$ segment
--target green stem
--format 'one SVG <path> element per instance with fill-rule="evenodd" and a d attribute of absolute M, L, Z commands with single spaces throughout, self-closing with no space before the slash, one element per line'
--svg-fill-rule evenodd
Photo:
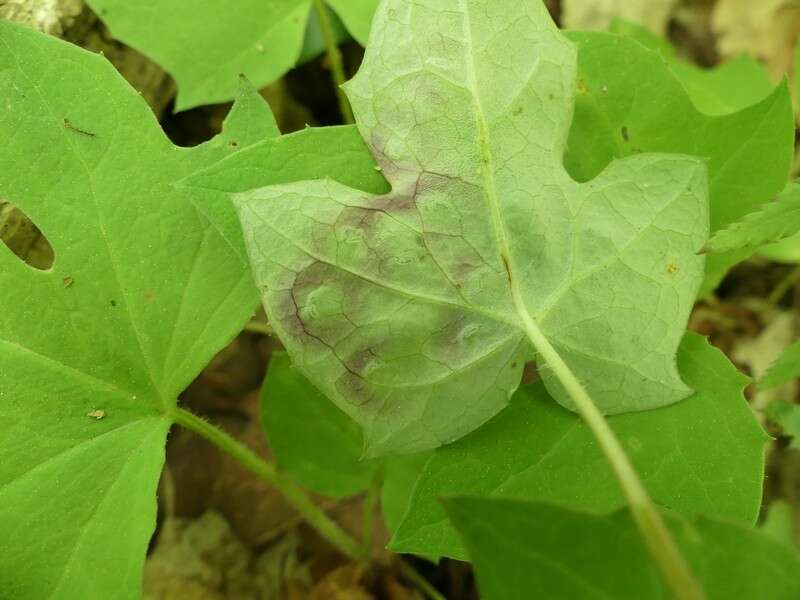
<path fill-rule="evenodd" d="M 313 0 L 314 5 L 320 25 L 321 30 L 327 49 L 327 54 L 335 85 L 340 109 L 344 122 L 350 124 L 355 122 L 353 113 L 348 99 L 342 87 L 347 80 L 344 69 L 342 55 L 336 40 L 328 11 L 326 6 L 324 0 Z"/>
<path fill-rule="evenodd" d="M 422 591 L 429 600 L 447 600 L 443 594 L 442 594 L 410 564 L 401 557 L 397 557 L 397 563 L 402 573 Z"/>
<path fill-rule="evenodd" d="M 774 288 L 767 299 L 767 303 L 773 306 L 777 306 L 794 285 L 800 281 L 800 267 L 796 267 Z"/>
<path fill-rule="evenodd" d="M 250 332 L 257 333 L 267 336 L 275 336 L 274 331 L 269 323 L 253 319 L 244 326 L 244 331 Z"/>
<path fill-rule="evenodd" d="M 375 514 L 379 496 L 381 480 L 377 478 L 367 490 L 364 500 L 363 511 L 363 528 L 362 543 L 364 555 L 368 557 L 371 553 L 374 536 L 374 526 Z"/>
<path fill-rule="evenodd" d="M 353 559 L 359 561 L 363 559 L 363 552 L 360 544 L 347 534 L 318 507 L 314 504 L 300 487 L 277 471 L 274 466 L 264 461 L 251 450 L 225 432 L 187 410 L 177 408 L 171 416 L 177 423 L 201 436 L 238 461 L 280 492 L 289 503 L 294 507 L 307 523 L 344 554 Z"/>
<path fill-rule="evenodd" d="M 594 435 L 612 468 L 628 504 L 633 518 L 663 578 L 675 597 L 681 600 L 703 600 L 705 595 L 654 504 L 650 498 L 623 448 L 607 421 L 578 379 L 531 317 L 524 302 L 521 291 L 512 278 L 512 293 L 517 310 L 523 321 L 524 329 L 536 349 L 575 403 L 579 413 Z"/>

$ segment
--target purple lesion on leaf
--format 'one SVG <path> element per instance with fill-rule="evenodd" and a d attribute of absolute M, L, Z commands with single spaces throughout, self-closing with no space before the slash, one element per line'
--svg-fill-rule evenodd
<path fill-rule="evenodd" d="M 337 392 L 353 406 L 362 407 L 368 404 L 373 398 L 373 392 L 365 379 L 360 375 L 345 368 L 345 371 L 339 376 L 334 384 Z"/>

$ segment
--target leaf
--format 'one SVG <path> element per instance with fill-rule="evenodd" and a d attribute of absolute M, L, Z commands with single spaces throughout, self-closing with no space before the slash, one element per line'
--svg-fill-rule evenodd
<path fill-rule="evenodd" d="M 787 383 L 793 379 L 800 377 L 800 339 L 789 346 L 773 365 L 769 369 L 758 383 L 759 389 L 763 391 L 773 389 Z"/>
<path fill-rule="evenodd" d="M 233 7 L 227 0 L 170 0 L 167 7 L 162 0 L 86 0 L 110 29 L 114 37 L 147 55 L 175 78 L 179 87 L 175 109 L 181 111 L 203 104 L 219 103 L 233 98 L 236 91 L 236 78 L 242 72 L 260 88 L 278 79 L 299 61 L 312 0 L 241 0 Z M 368 34 L 371 14 L 378 0 L 328 0 L 330 4 L 356 39 L 364 44 Z"/>
<path fill-rule="evenodd" d="M 214 355 L 241 329 L 259 300 L 245 261 L 243 242 L 234 210 L 223 193 L 208 189 L 188 193 L 175 183 L 266 136 L 278 135 L 271 112 L 246 83 L 220 137 L 193 149 L 176 148 L 162 132 L 149 108 L 104 58 L 25 28 L 0 21 L 0 134 L 7 143 L 0 147 L 0 195 L 32 217 L 53 245 L 56 260 L 49 272 L 33 270 L 0 244 L 0 456 L 0 586 L 6 596 L 17 598 L 137 598 L 140 594 L 142 564 L 155 523 L 155 491 L 164 456 L 164 442 L 178 395 Z M 260 165 L 259 184 L 284 180 L 278 167 L 294 160 L 292 156 L 275 150 Z M 323 165 L 344 178 L 358 166 L 346 154 L 338 164 L 333 157 Z"/>
<path fill-rule="evenodd" d="M 476 570 L 481 597 L 487 600 L 526 600 L 534 596 L 555 600 L 668 599 L 673 597 L 663 585 L 628 513 L 622 512 L 609 516 L 590 515 L 543 503 L 466 497 L 456 497 L 445 502 L 448 514 L 464 538 Z M 751 600 L 790 600 L 800 596 L 800 582 L 796 575 L 800 569 L 800 555 L 788 547 L 753 529 L 704 517 L 692 520 L 665 513 L 667 525 L 710 600 L 740 598 Z"/>
<path fill-rule="evenodd" d="M 800 450 L 800 406 L 791 402 L 783 400 L 773 400 L 767 407 L 765 413 L 768 418 L 780 426 L 786 436 L 792 438 L 791 447 Z"/>
<path fill-rule="evenodd" d="M 342 21 L 353 36 L 362 46 L 366 46 L 370 31 L 373 17 L 378 5 L 379 0 L 327 0 L 328 5 L 338 14 Z"/>
<path fill-rule="evenodd" d="M 620 158 L 651 152 L 683 153 L 703 157 L 707 160 L 709 170 L 711 231 L 715 232 L 737 221 L 777 195 L 785 188 L 794 149 L 794 122 L 790 96 L 785 85 L 781 85 L 767 98 L 758 104 L 731 115 L 713 117 L 700 113 L 657 53 L 646 49 L 634 41 L 606 33 L 569 33 L 569 38 L 579 45 L 579 78 L 575 117 L 565 160 L 569 172 L 580 181 L 590 180 Z M 747 257 L 750 251 L 710 256 L 706 264 L 706 279 L 701 293 L 708 293 L 717 285 L 728 268 Z"/>
<path fill-rule="evenodd" d="M 206 190 L 226 194 L 238 193 L 267 185 L 278 177 L 283 182 L 291 182 L 306 177 L 330 178 L 342 184 L 376 194 L 387 193 L 389 187 L 354 126 L 336 126 L 321 128 L 308 128 L 279 138 L 265 139 L 190 175 L 181 184 L 194 190 Z M 237 220 L 236 231 L 241 241 L 241 228 Z M 230 204 L 229 198 L 225 196 L 226 205 Z"/>
<path fill-rule="evenodd" d="M 705 251 L 712 253 L 722 253 L 747 248 L 754 250 L 765 244 L 774 243 L 794 235 L 800 233 L 800 184 L 790 183 L 784 192 L 780 194 L 775 201 L 760 206 L 756 212 L 751 213 L 724 229 L 718 230 L 705 247 Z"/>
<path fill-rule="evenodd" d="M 402 522 L 411 501 L 411 493 L 418 478 L 428 460 L 434 455 L 432 451 L 421 453 L 392 457 L 386 461 L 383 484 L 381 490 L 381 504 L 384 521 L 389 532 L 393 535 Z"/>
<path fill-rule="evenodd" d="M 438 450 L 426 464 L 415 484 L 406 486 L 410 497 L 402 523 L 396 528 L 390 546 L 396 551 L 465 558 L 464 550 L 438 499 L 455 495 L 475 495 L 547 501 L 595 512 L 610 512 L 625 506 L 617 481 L 587 426 L 576 416 L 556 406 L 539 384 L 520 388 L 509 408 L 480 430 L 450 446 Z M 732 366 L 725 356 L 701 337 L 690 333 L 684 339 L 677 359 L 684 380 L 698 391 L 692 397 L 676 405 L 654 411 L 611 417 L 609 421 L 655 502 L 686 515 L 701 513 L 754 524 L 761 501 L 765 445 L 768 440 L 742 395 L 747 379 Z"/>
<path fill-rule="evenodd" d="M 371 486 L 381 465 L 377 460 L 360 460 L 363 444 L 361 431 L 353 421 L 331 403 L 309 383 L 307 379 L 291 367 L 288 356 L 280 352 L 272 356 L 266 380 L 261 393 L 261 407 L 262 421 L 279 467 L 287 472 L 302 485 L 320 494 L 336 497 L 352 496 Z"/>
<path fill-rule="evenodd" d="M 374 20 L 371 45 L 358 76 L 346 86 L 362 134 L 392 186 L 390 195 L 370 196 L 330 181 L 312 181 L 255 190 L 236 199 L 254 272 L 271 322 L 299 369 L 343 410 L 363 426 L 368 455 L 421 451 L 448 443 L 472 431 L 503 409 L 519 383 L 528 347 L 526 330 L 540 327 L 607 414 L 648 409 L 677 402 L 689 395 L 673 361 L 702 273 L 703 260 L 696 255 L 706 236 L 705 170 L 701 162 L 684 156 L 642 155 L 614 163 L 593 182 L 578 185 L 567 173 L 561 162 L 571 114 L 575 72 L 575 48 L 559 34 L 541 3 L 523 3 L 511 8 L 497 0 L 461 5 L 446 13 L 441 0 L 383 2 Z M 546 384 L 560 403 L 572 405 L 550 371 L 545 371 Z M 448 43 L 429 44 L 444 36 Z"/>
<path fill-rule="evenodd" d="M 793 511 L 791 505 L 787 502 L 783 500 L 773 500 L 769 505 L 769 510 L 765 519 L 759 528 L 763 533 L 770 536 L 776 541 L 791 547 L 795 546 L 793 520 Z"/>
<path fill-rule="evenodd" d="M 610 24 L 610 31 L 630 37 L 650 49 L 659 52 L 667 62 L 670 69 L 683 85 L 695 106 L 702 112 L 711 115 L 727 115 L 741 110 L 762 101 L 769 96 L 774 88 L 766 71 L 758 61 L 746 55 L 736 56 L 712 68 L 702 68 L 679 58 L 670 43 L 637 24 L 617 18 Z"/>

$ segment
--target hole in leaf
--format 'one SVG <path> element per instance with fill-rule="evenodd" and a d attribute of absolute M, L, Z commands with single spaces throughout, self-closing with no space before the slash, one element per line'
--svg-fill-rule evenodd
<path fill-rule="evenodd" d="M 52 267 L 54 260 L 54 252 L 50 243 L 44 235 L 28 216 L 17 207 L 4 199 L 0 198 L 0 239 L 13 253 L 30 266 L 39 270 L 47 270 Z"/>

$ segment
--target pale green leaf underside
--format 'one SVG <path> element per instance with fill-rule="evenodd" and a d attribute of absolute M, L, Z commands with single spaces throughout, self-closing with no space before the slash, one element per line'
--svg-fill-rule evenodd
<path fill-rule="evenodd" d="M 86 0 L 109 27 L 115 37 L 146 54 L 171 74 L 178 83 L 177 111 L 203 104 L 219 103 L 233 98 L 237 88 L 236 77 L 243 72 L 258 88 L 275 81 L 296 64 L 301 52 L 312 0 L 240 0 L 234 3 L 224 0 L 136 0 Z M 371 18 L 378 0 L 329 0 L 330 4 L 356 39 L 364 44 L 368 36 Z"/>
<path fill-rule="evenodd" d="M 617 482 L 587 426 L 575 415 L 555 406 L 540 384 L 519 389 L 510 407 L 481 429 L 453 444 L 437 450 L 421 471 L 413 486 L 407 485 L 406 513 L 393 531 L 391 546 L 395 551 L 466 559 L 466 554 L 438 499 L 463 494 L 547 501 L 589 511 L 609 512 L 626 506 Z M 722 354 L 701 337 L 690 333 L 683 341 L 677 358 L 681 374 L 696 394 L 676 405 L 656 410 L 612 417 L 608 420 L 655 502 L 685 515 L 704 514 L 751 524 L 757 519 L 761 502 L 764 467 L 764 447 L 768 440 L 744 398 L 743 389 L 748 382 Z"/>
<path fill-rule="evenodd" d="M 713 235 L 706 246 L 705 251 L 713 253 L 720 253 L 747 248 L 753 250 L 762 245 L 776 243 L 800 232 L 800 184 L 792 183 L 779 195 L 775 201 L 767 203 L 761 206 L 758 211 L 748 214 L 740 220 L 717 232 Z"/>
<path fill-rule="evenodd" d="M 464 497 L 456 497 L 445 502 L 448 513 L 464 539 L 475 567 L 481 596 L 484 600 L 527 600 L 538 597 L 554 600 L 667 600 L 674 597 L 664 585 L 627 511 L 605 516 L 590 515 L 543 503 Z M 791 548 L 756 530 L 707 518 L 687 519 L 666 513 L 665 520 L 683 554 L 710 600 L 793 600 L 800 596 L 800 556 Z"/>
<path fill-rule="evenodd" d="M 607 414 L 674 404 L 691 393 L 678 376 L 674 358 L 702 274 L 703 260 L 695 254 L 703 245 L 708 229 L 705 168 L 701 162 L 684 156 L 643 155 L 616 162 L 592 182 L 580 185 L 568 176 L 561 162 L 572 115 L 575 80 L 575 48 L 560 35 L 540 2 L 505 3 L 499 0 L 423 1 L 392 0 L 381 5 L 374 20 L 371 43 L 358 76 L 346 86 L 362 134 L 392 186 L 392 193 L 377 198 L 330 181 L 314 181 L 267 188 L 238 196 L 237 203 L 255 276 L 272 322 L 297 366 L 327 395 L 363 426 L 369 453 L 409 452 L 438 446 L 466 435 L 502 409 L 518 385 L 528 345 L 510 293 L 508 268 L 532 316 Z M 547 385 L 561 403 L 570 403 L 546 370 Z"/>
<path fill-rule="evenodd" d="M 785 188 L 794 149 L 794 122 L 791 98 L 786 85 L 781 85 L 759 103 L 731 114 L 710 116 L 700 112 L 662 56 L 632 40 L 608 33 L 567 32 L 567 36 L 579 45 L 579 76 L 576 112 L 565 161 L 570 172 L 581 181 L 592 179 L 615 159 L 650 152 L 682 153 L 706 158 L 709 171 L 709 192 L 711 231 L 715 232 L 753 212 L 762 204 L 770 201 Z M 712 291 L 730 267 L 748 256 L 751 250 L 708 256 L 702 294 Z"/>

